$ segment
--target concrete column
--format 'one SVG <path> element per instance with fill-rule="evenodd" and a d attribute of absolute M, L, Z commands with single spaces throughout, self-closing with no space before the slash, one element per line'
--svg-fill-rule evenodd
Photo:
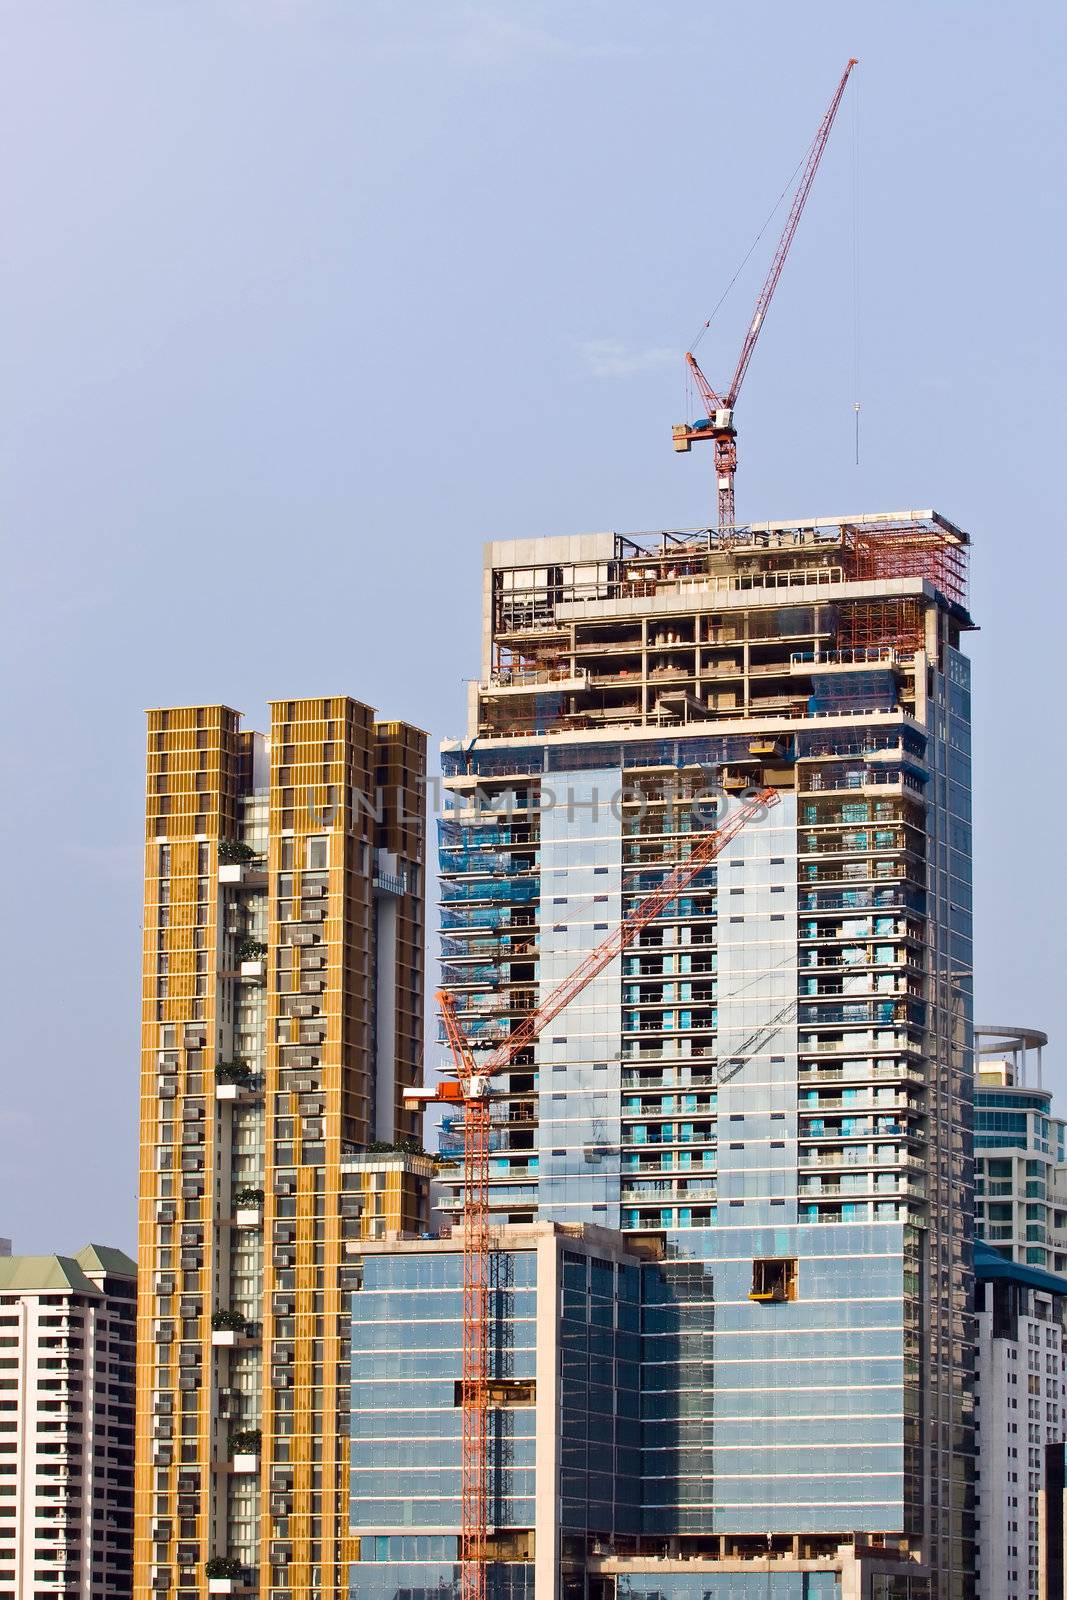
<path fill-rule="evenodd" d="M 862 1600 L 863 1588 L 863 1576 L 861 1563 L 856 1557 L 852 1548 L 848 1546 L 840 1546 L 838 1552 L 841 1562 L 841 1600 Z"/>

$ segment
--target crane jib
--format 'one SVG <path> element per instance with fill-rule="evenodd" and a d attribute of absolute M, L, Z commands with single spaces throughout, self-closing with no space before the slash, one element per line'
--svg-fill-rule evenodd
<path fill-rule="evenodd" d="M 732 413 L 816 174 L 850 75 L 858 59 L 850 57 L 809 149 L 787 217 L 742 344 L 731 382 L 720 401 L 690 351 L 686 355 L 695 383 L 708 409 L 712 426 L 679 424 L 672 430 L 675 450 L 688 451 L 692 443 L 701 439 L 714 439 L 716 444 L 716 474 L 718 489 L 718 520 L 720 532 L 735 527 L 734 481 L 736 470 L 736 439 L 731 417 L 728 429 L 713 421 L 716 408 Z"/>

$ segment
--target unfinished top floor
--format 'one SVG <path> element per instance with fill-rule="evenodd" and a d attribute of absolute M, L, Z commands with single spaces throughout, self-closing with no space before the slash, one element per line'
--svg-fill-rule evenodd
<path fill-rule="evenodd" d="M 915 711 L 917 657 L 938 663 L 942 644 L 954 646 L 971 623 L 965 607 L 968 536 L 934 511 L 755 525 L 722 533 L 709 529 L 638 535 L 609 533 L 490 543 L 485 554 L 482 679 L 473 689 L 470 734 L 479 737 L 508 737 L 587 728 L 665 726 L 753 716 L 801 717 L 842 708 Z"/>

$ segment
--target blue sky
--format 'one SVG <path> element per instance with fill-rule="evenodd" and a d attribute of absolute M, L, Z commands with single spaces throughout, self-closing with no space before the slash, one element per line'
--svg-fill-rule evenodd
<path fill-rule="evenodd" d="M 973 532 L 979 1016 L 1048 1027 L 1060 1076 L 1063 718 L 1057 696 L 1065 580 L 1062 472 L 1065 25 L 1062 7 L 953 4 L 689 7 L 644 4 L 335 0 L 0 0 L 3 381 L 0 424 L 5 875 L 3 1093 L 0 1099 L 0 1227 L 22 1250 L 75 1249 L 89 1236 L 129 1247 L 134 1239 L 144 706 L 223 699 L 260 726 L 269 696 L 350 692 L 439 736 L 462 729 L 466 678 L 477 674 L 480 546 L 485 537 L 702 524 L 714 515 L 709 458 L 672 455 L 669 426 L 683 415 L 682 353 L 736 269 L 809 140 L 848 54 L 861 58 L 740 401 L 739 515 L 754 519 L 934 506 Z M 700 350 L 712 382 L 727 377 L 776 234 L 772 225 Z M 852 462 L 853 400 L 862 401 L 861 464 Z"/>

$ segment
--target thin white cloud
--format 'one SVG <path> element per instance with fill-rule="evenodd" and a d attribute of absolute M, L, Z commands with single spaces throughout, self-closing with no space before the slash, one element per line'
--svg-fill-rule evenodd
<path fill-rule="evenodd" d="M 573 25 L 569 31 L 554 31 L 540 20 L 545 5 L 535 0 L 418 0 L 401 12 L 393 0 L 329 0 L 338 17 L 350 16 L 359 21 L 359 47 L 364 58 L 387 61 L 413 56 L 427 56 L 476 71 L 497 71 L 539 61 L 575 62 L 635 56 L 637 47 L 596 27 L 584 26 L 580 10 L 566 20 Z M 259 22 L 302 25 L 323 6 L 324 0 L 229 0 L 229 4 Z"/>
<path fill-rule="evenodd" d="M 626 378 L 652 369 L 669 365 L 679 360 L 679 352 L 673 348 L 657 346 L 631 350 L 619 340 L 603 339 L 583 342 L 579 347 L 579 353 L 586 368 L 596 378 Z"/>
<path fill-rule="evenodd" d="M 478 8 L 466 8 L 460 25 L 451 39 L 451 49 L 454 56 L 473 65 L 497 67 L 521 60 L 548 56 L 565 57 L 572 54 L 572 47 L 543 28 L 526 24 L 516 18 Z"/>

